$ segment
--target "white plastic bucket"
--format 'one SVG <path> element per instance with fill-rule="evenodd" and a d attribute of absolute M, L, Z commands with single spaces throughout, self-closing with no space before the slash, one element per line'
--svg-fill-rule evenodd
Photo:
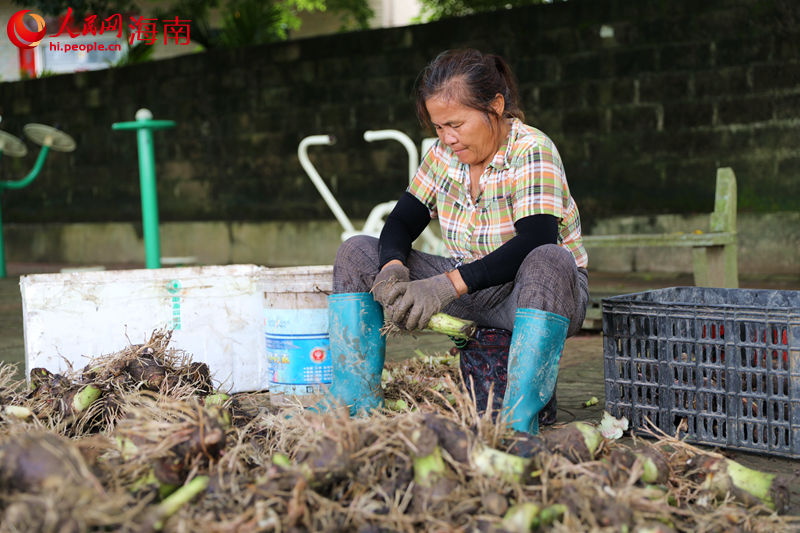
<path fill-rule="evenodd" d="M 327 296 L 332 290 L 332 265 L 267 269 L 262 275 L 261 282 L 264 294 L 264 334 L 266 349 L 268 380 L 271 403 L 275 405 L 285 405 L 294 403 L 309 404 L 316 402 L 319 397 L 326 394 L 332 379 L 332 368 L 329 343 Z"/>

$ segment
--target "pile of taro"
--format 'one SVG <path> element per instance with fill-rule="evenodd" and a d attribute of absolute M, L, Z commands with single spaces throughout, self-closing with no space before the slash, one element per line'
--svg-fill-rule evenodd
<path fill-rule="evenodd" d="M 749 470 L 721 456 L 666 436 L 621 441 L 604 438 L 595 425 L 577 422 L 543 430 L 538 438 L 512 432 L 505 424 L 477 414 L 460 386 L 457 360 L 451 356 L 420 357 L 386 366 L 384 388 L 390 410 L 352 419 L 342 408 L 323 411 L 270 407 L 267 393 L 229 395 L 219 391 L 206 366 L 169 347 L 169 334 L 157 331 L 148 342 L 91 361 L 84 369 L 58 375 L 43 369 L 32 369 L 29 384 L 14 381 L 15 368 L 0 366 L 0 531 L 18 532 L 145 531 L 295 532 L 306 531 L 487 531 L 790 531 L 799 528 L 798 518 L 785 515 L 788 479 Z"/>

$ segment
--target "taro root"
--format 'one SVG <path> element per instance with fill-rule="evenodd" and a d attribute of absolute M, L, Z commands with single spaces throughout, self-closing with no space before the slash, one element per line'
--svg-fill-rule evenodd
<path fill-rule="evenodd" d="M 505 529 L 512 531 L 530 531 L 537 528 L 550 525 L 556 520 L 561 518 L 566 511 L 567 507 L 562 504 L 555 504 L 542 509 L 538 504 L 531 502 L 523 502 L 515 505 L 508 509 L 503 519 L 502 524 Z"/>
<path fill-rule="evenodd" d="M 484 509 L 491 514 L 496 515 L 503 515 L 508 509 L 508 501 L 506 497 L 496 492 L 486 492 L 481 497 L 481 502 Z"/>
<path fill-rule="evenodd" d="M 124 460 L 152 467 L 154 477 L 162 484 L 181 485 L 190 473 L 199 468 L 205 468 L 220 458 L 226 442 L 226 433 L 215 416 L 200 406 L 197 400 L 191 401 L 175 400 L 153 392 L 144 391 L 123 396 L 123 406 L 128 414 L 117 423 L 116 442 Z"/>
<path fill-rule="evenodd" d="M 347 450 L 344 443 L 330 438 L 324 437 L 315 443 L 309 448 L 298 453 L 296 460 L 303 475 L 313 487 L 318 488 L 331 484 L 347 477 L 352 467 L 349 450 Z"/>
<path fill-rule="evenodd" d="M 776 474 L 769 474 L 748 468 L 736 462 L 717 455 L 707 454 L 700 454 L 688 460 L 687 465 L 691 470 L 687 474 L 701 482 L 703 488 L 709 490 L 719 498 L 724 498 L 729 494 L 737 500 L 749 505 L 760 503 L 779 513 L 785 512 L 789 502 L 789 492 L 787 479 Z"/>
<path fill-rule="evenodd" d="M 152 390 L 158 390 L 166 378 L 167 374 L 166 367 L 160 364 L 151 356 L 142 355 L 130 361 L 126 366 L 125 370 L 130 377 L 136 382 L 141 384 L 144 388 Z"/>
<path fill-rule="evenodd" d="M 426 414 L 424 418 L 424 424 L 436 434 L 439 444 L 458 462 L 465 463 L 469 462 L 470 436 L 463 428 L 453 421 L 433 414 Z"/>
<path fill-rule="evenodd" d="M 277 462 L 268 468 L 265 475 L 257 479 L 253 489 L 256 494 L 267 497 L 274 497 L 276 493 L 288 493 L 296 486 L 299 479 L 304 476 L 300 473 L 291 469 L 291 463 L 281 466 Z"/>
<path fill-rule="evenodd" d="M 209 393 L 212 389 L 212 382 L 209 369 L 207 364 L 202 362 L 192 362 L 182 368 L 181 374 L 185 381 L 193 386 L 198 392 L 205 393 Z"/>
<path fill-rule="evenodd" d="M 561 493 L 561 498 L 565 510 L 569 510 L 570 514 L 580 519 L 582 523 L 595 523 L 604 528 L 608 528 L 609 531 L 630 531 L 630 525 L 634 519 L 633 509 L 621 503 L 604 491 L 599 484 L 589 483 L 585 481 L 581 484 L 580 480 L 576 484 L 566 486 Z"/>
<path fill-rule="evenodd" d="M 511 440 L 512 441 L 508 449 L 508 453 L 522 457 L 534 457 L 542 453 L 547 453 L 548 451 L 546 443 L 540 435 L 532 435 L 528 433 L 515 431 Z"/>
<path fill-rule="evenodd" d="M 214 459 L 219 457 L 221 451 L 224 447 L 226 439 L 225 432 L 219 420 L 214 416 L 209 416 L 204 413 L 200 416 L 199 423 L 193 426 L 185 439 L 170 450 L 178 457 L 187 458 L 201 454 L 209 458 Z"/>
<path fill-rule="evenodd" d="M 46 400 L 51 401 L 61 396 L 73 386 L 70 380 L 60 374 L 54 374 L 44 368 L 33 368 L 30 373 L 30 384 L 31 390 L 28 394 L 29 398 L 42 398 Z"/>
<path fill-rule="evenodd" d="M 59 513 L 53 509 L 44 507 L 49 503 L 53 504 L 52 500 L 48 502 L 46 498 L 40 496 L 36 498 L 30 498 L 12 503 L 5 508 L 4 512 L 0 511 L 0 530 L 6 532 L 46 532 L 69 533 L 79 533 L 86 531 L 87 527 L 81 525 L 75 517 L 66 515 L 71 509 L 58 509 Z M 69 506 L 71 502 L 58 502 L 65 506 Z"/>
<path fill-rule="evenodd" d="M 506 425 L 477 414 L 458 384 L 458 363 L 425 354 L 391 367 L 384 384 L 412 407 L 401 414 L 377 411 L 366 418 L 351 418 L 340 412 L 312 413 L 298 409 L 267 411 L 268 393 L 224 394 L 207 385 L 207 367 L 190 363 L 178 352 L 167 350 L 163 335 L 147 343 L 90 363 L 79 378 L 55 375 L 42 369 L 33 373 L 36 392 L 22 390 L 1 406 L 0 419 L 9 435 L 0 435 L 0 531 L 59 531 L 59 526 L 78 531 L 152 531 L 161 527 L 176 531 L 476 531 L 499 533 L 536 528 L 540 531 L 643 531 L 663 521 L 659 531 L 736 531 L 790 531 L 795 519 L 769 512 L 759 495 L 774 493 L 778 479 L 766 477 L 769 487 L 758 489 L 760 482 L 715 486 L 738 469 L 714 455 L 709 466 L 698 449 L 669 436 L 630 450 L 623 442 L 602 439 L 587 423 L 543 430 L 541 435 L 516 434 Z M 65 412 L 88 385 L 100 389 L 103 394 L 77 416 Z M 115 425 L 120 449 L 110 449 L 106 435 L 70 441 L 55 436 L 107 430 Z M 40 443 L 13 433 L 48 426 L 53 434 Z M 36 416 L 27 423 L 15 422 L 6 406 L 26 407 Z M 145 375 L 148 371 L 166 375 L 154 391 L 155 381 Z M 771 496 L 776 508 L 782 509 L 781 497 Z M 607 456 L 596 459 L 606 445 Z M 745 489 L 758 494 L 739 496 Z M 5 399 L 15 395 L 2 389 Z"/>
<path fill-rule="evenodd" d="M 411 452 L 413 464 L 415 485 L 414 496 L 414 506 L 416 510 L 420 511 L 436 505 L 446 499 L 458 483 L 449 476 L 447 467 L 444 462 L 439 444 L 439 440 L 436 433 L 428 427 L 423 425 L 413 430 L 410 439 L 413 446 Z"/>
<path fill-rule="evenodd" d="M 182 429 L 182 440 L 170 448 L 168 454 L 158 460 L 154 466 L 154 472 L 157 479 L 162 483 L 172 485 L 179 485 L 183 483 L 198 457 L 203 457 L 208 460 L 216 460 L 220 455 L 226 441 L 225 431 L 217 420 L 218 419 L 202 414 L 197 423 Z"/>
<path fill-rule="evenodd" d="M 615 480 L 615 484 L 626 482 L 632 469 L 637 462 L 641 465 L 642 472 L 638 479 L 646 484 L 664 485 L 668 480 L 670 475 L 670 469 L 668 461 L 658 449 L 648 446 L 641 446 L 635 449 L 620 447 L 614 448 L 609 454 L 608 460 L 609 466 L 609 473 Z"/>
<path fill-rule="evenodd" d="M 158 459 L 153 467 L 153 474 L 158 482 L 165 485 L 181 485 L 186 477 L 188 470 L 183 460 L 170 456 Z"/>
<path fill-rule="evenodd" d="M 427 427 L 437 434 L 438 444 L 442 445 L 455 460 L 469 465 L 477 471 L 485 475 L 500 477 L 514 483 L 530 481 L 532 471 L 540 464 L 542 454 L 555 453 L 562 455 L 571 460 L 591 460 L 598 451 L 603 439 L 595 428 L 587 424 L 577 422 L 551 432 L 540 440 L 535 436 L 527 437 L 528 449 L 535 449 L 537 453 L 530 458 L 523 457 L 500 451 L 485 445 L 474 435 L 467 433 L 455 423 L 438 416 L 430 414 L 425 416 L 424 421 Z M 536 446 L 529 445 L 535 442 Z"/>
<path fill-rule="evenodd" d="M 533 463 L 531 460 L 500 451 L 485 445 L 473 434 L 466 431 L 454 422 L 432 414 L 427 414 L 423 419 L 425 426 L 431 434 L 436 436 L 435 445 L 427 455 L 430 466 L 424 462 L 425 468 L 429 468 L 436 472 L 434 466 L 436 456 L 440 453 L 437 448 L 441 445 L 453 459 L 472 468 L 483 475 L 501 478 L 514 483 L 519 483 L 527 480 Z M 417 476 L 415 464 L 415 481 Z"/>
<path fill-rule="evenodd" d="M 89 486 L 93 483 L 93 477 L 81 453 L 73 443 L 54 434 L 43 432 L 33 432 L 13 435 L 4 440 L 0 446 L 0 487 L 7 491 L 41 492 L 60 485 Z"/>
<path fill-rule="evenodd" d="M 31 369 L 29 374 L 30 380 L 30 386 L 34 391 L 38 388 L 43 385 L 49 385 L 53 377 L 53 375 L 50 371 L 45 368 L 38 367 Z"/>
<path fill-rule="evenodd" d="M 552 452 L 563 456 L 576 463 L 592 460 L 598 452 L 603 442 L 603 438 L 599 431 L 591 425 L 581 422 L 574 422 L 569 425 L 541 433 L 546 448 Z"/>

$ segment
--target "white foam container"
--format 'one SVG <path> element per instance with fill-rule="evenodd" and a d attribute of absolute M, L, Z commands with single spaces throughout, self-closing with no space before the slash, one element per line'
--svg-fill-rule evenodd
<path fill-rule="evenodd" d="M 174 330 L 170 346 L 190 353 L 193 360 L 207 363 L 215 379 L 232 392 L 264 390 L 269 386 L 264 331 L 264 275 L 270 269 L 253 265 L 193 267 L 27 275 L 21 278 L 26 374 L 33 368 L 44 367 L 53 372 L 82 368 L 93 357 L 120 351 L 129 345 L 146 342 L 153 331 L 163 328 Z M 289 273 L 268 279 L 292 281 Z"/>

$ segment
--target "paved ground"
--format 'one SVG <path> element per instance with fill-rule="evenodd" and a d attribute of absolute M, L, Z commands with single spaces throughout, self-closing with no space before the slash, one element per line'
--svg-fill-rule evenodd
<path fill-rule="evenodd" d="M 602 416 L 604 402 L 602 334 L 596 331 L 585 331 L 575 337 L 568 339 L 562 361 L 558 387 L 559 410 L 558 421 L 586 420 L 597 421 Z M 19 289 L 19 274 L 58 271 L 58 265 L 35 265 L 9 264 L 9 278 L 0 279 L 0 361 L 13 362 L 24 362 L 22 306 Z M 625 275 L 591 274 L 590 279 L 593 299 L 598 300 L 602 297 L 617 294 L 623 294 L 663 287 L 692 285 L 691 277 L 659 274 L 629 274 Z M 795 475 L 790 513 L 800 516 L 800 462 L 741 452 L 729 452 L 729 456 L 744 464 L 764 471 Z M 394 360 L 412 356 L 416 349 L 431 353 L 448 351 L 452 345 L 447 337 L 431 334 L 424 334 L 416 337 L 405 336 L 391 338 L 387 347 L 387 357 Z M 794 277 L 762 279 L 745 279 L 741 281 L 742 287 L 794 290 L 800 290 L 800 276 Z M 594 395 L 601 401 L 596 406 L 584 409 L 581 405 Z"/>

